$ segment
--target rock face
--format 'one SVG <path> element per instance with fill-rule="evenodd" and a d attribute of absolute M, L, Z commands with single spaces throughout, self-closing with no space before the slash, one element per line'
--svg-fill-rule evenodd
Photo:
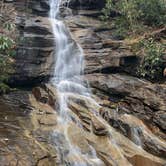
<path fill-rule="evenodd" d="M 58 98 L 58 94 L 51 84 L 47 84 L 40 87 L 36 87 L 33 89 L 33 93 L 26 91 L 17 91 L 0 98 L 0 110 L 5 110 L 0 112 L 1 114 L 1 129 L 0 142 L 3 147 L 3 150 L 0 154 L 1 156 L 0 161 L 2 166 L 6 164 L 10 165 L 17 163 L 21 165 L 35 165 L 39 166 L 44 165 L 62 165 L 64 160 L 67 164 L 69 162 L 67 157 L 68 151 L 65 150 L 67 146 L 63 134 L 61 136 L 55 132 L 57 128 L 62 127 L 57 125 L 57 109 L 50 102 L 54 97 L 55 103 Z M 144 125 L 142 121 L 129 115 L 123 114 L 117 116 L 117 118 L 109 116 L 106 117 L 111 119 L 108 123 L 102 119 L 103 112 L 109 111 L 111 116 L 113 109 L 110 103 L 109 107 L 104 106 L 103 107 L 100 100 L 100 106 L 93 103 L 88 98 L 74 95 L 71 95 L 68 102 L 73 122 L 69 123 L 67 127 L 68 137 L 74 144 L 76 146 L 80 148 L 82 153 L 86 154 L 90 153 L 92 146 L 95 150 L 98 157 L 102 162 L 102 166 L 113 165 L 129 165 L 138 166 L 143 163 L 146 166 L 154 165 L 155 166 L 161 166 L 165 164 L 164 156 L 166 149 L 165 141 L 156 136 Z M 142 148 L 138 147 L 132 127 L 139 128 L 140 139 L 142 144 Z M 57 143 L 61 145 L 62 150 L 66 156 L 61 156 L 57 150 Z M 94 113 L 93 110 L 100 113 L 101 117 Z M 77 127 L 79 122 L 84 128 Z M 114 118 L 114 126 L 110 123 Z M 126 129 L 127 135 L 123 134 Z M 145 149 L 150 147 L 155 149 Z"/>
<path fill-rule="evenodd" d="M 85 75 L 81 76 L 85 82 L 85 87 L 90 85 L 92 93 L 91 98 L 73 94 L 69 94 L 67 103 L 69 108 L 68 112 L 72 120 L 67 126 L 58 124 L 59 104 L 59 97 L 57 89 L 49 83 L 41 84 L 31 90 L 16 90 L 6 95 L 0 96 L 0 166 L 10 165 L 29 166 L 34 165 L 39 166 L 74 165 L 70 162 L 68 146 L 68 139 L 86 156 L 93 154 L 97 156 L 100 161 L 100 166 L 142 166 L 164 166 L 166 163 L 166 137 L 165 133 L 166 129 L 165 123 L 166 119 L 166 85 L 152 83 L 148 81 L 139 79 L 134 76 L 132 76 L 139 60 L 139 58 L 132 53 L 125 41 L 115 38 L 112 29 L 101 22 L 98 17 L 101 13 L 99 9 L 104 5 L 105 1 L 99 0 L 71 0 L 68 6 L 73 9 L 67 9 L 62 15 L 66 24 L 71 31 L 72 36 L 83 48 L 85 55 Z M 43 81 L 51 76 L 55 61 L 54 56 L 54 51 L 56 44 L 54 42 L 51 27 L 47 16 L 49 9 L 48 0 L 36 1 L 32 1 L 28 5 L 23 1 L 12 2 L 16 8 L 18 13 L 17 24 L 22 39 L 19 43 L 15 59 L 16 69 L 11 81 L 12 84 L 29 85 Z M 65 126 L 67 136 L 67 140 L 62 130 Z M 81 6 L 87 10 L 78 10 Z M 80 159 L 76 158 L 77 162 L 81 165 Z M 25 10 L 24 6 L 28 6 L 29 11 Z M 93 165 L 97 165 L 93 159 Z"/>
<path fill-rule="evenodd" d="M 90 75 L 86 75 L 85 79 L 89 80 L 91 84 L 91 86 L 107 93 L 111 96 L 111 95 L 115 95 L 123 97 L 128 99 L 129 100 L 133 98 L 143 102 L 143 104 L 151 108 L 156 112 L 156 110 L 161 111 L 162 111 L 166 110 L 166 105 L 165 101 L 166 95 L 166 86 L 164 85 L 151 84 L 150 82 L 144 81 L 134 77 L 125 75 L 123 74 L 88 74 Z"/>
<path fill-rule="evenodd" d="M 67 17 L 66 19 L 66 23 L 69 27 L 76 41 L 78 41 L 81 45 L 84 50 L 85 58 L 85 73 L 103 72 L 106 73 L 112 72 L 123 71 L 131 73 L 133 73 L 139 60 L 139 58 L 134 55 L 133 54 L 130 49 L 129 46 L 127 46 L 123 40 L 119 40 L 115 39 L 111 28 L 107 26 L 103 25 L 103 22 L 95 18 L 98 18 L 101 13 L 97 11 L 81 11 L 76 15 L 71 17 Z"/>
<path fill-rule="evenodd" d="M 0 160 L 1 166 L 10 165 L 21 165 L 19 166 L 26 165 L 24 166 L 37 165 L 39 166 L 44 165 L 56 165 L 56 156 L 55 149 L 52 149 L 51 145 L 49 145 L 47 137 L 44 138 L 44 136 L 49 134 L 49 133 L 53 132 L 53 127 L 56 121 L 51 114 L 54 114 L 54 110 L 50 108 L 52 107 L 47 108 L 47 112 L 49 112 L 49 114 L 43 111 L 44 107 L 42 109 L 38 107 L 34 108 L 34 107 L 31 103 L 34 99 L 31 93 L 26 91 L 18 91 L 11 94 L 4 96 L 0 98 L 0 113 L 1 117 L 0 119 L 1 123 L 0 132 L 0 146 L 1 144 Z M 43 125 L 45 128 L 49 128 L 49 130 L 44 130 Z M 42 135 L 42 137 L 39 136 Z M 49 151 L 48 149 L 49 146 Z"/>
<path fill-rule="evenodd" d="M 70 0 L 69 3 L 69 7 L 76 9 L 76 8 L 85 9 L 102 9 L 104 6 L 106 1 L 104 0 Z"/>
<path fill-rule="evenodd" d="M 39 1 L 35 0 L 34 1 L 30 1 L 28 5 L 29 7 L 30 8 L 31 8 L 33 13 L 41 16 L 48 16 L 49 10 L 50 9 L 49 4 L 49 0 L 43 0 Z"/>
<path fill-rule="evenodd" d="M 48 79 L 52 73 L 55 60 L 54 59 L 54 54 L 55 44 L 53 38 L 52 30 L 50 24 L 49 18 L 47 17 L 41 17 L 41 12 L 39 9 L 39 5 L 41 9 L 42 7 L 40 6 L 46 6 L 44 5 L 44 1 L 39 3 L 40 2 L 33 1 L 32 4 L 27 4 L 25 0 L 25 3 L 24 1 L 20 2 L 19 1 L 14 4 L 14 6 L 17 10 L 17 18 L 16 23 L 18 27 L 19 33 L 19 39 L 18 47 L 16 53 L 15 59 L 16 63 L 15 68 L 15 72 L 11 79 L 11 84 L 22 85 L 30 85 L 34 83 L 38 83 L 45 79 Z M 20 8 L 24 8 L 21 10 L 20 12 Z M 48 10 L 47 8 L 47 12 L 48 14 Z M 45 12 L 45 16 L 47 15 Z"/>
<path fill-rule="evenodd" d="M 165 158 L 165 130 L 165 126 L 163 123 L 165 120 L 164 116 L 166 108 L 165 84 L 153 84 L 145 80 L 141 80 L 135 77 L 129 75 L 129 74 L 134 75 L 135 70 L 140 58 L 133 54 L 130 48 L 124 40 L 118 39 L 114 36 L 113 31 L 110 26 L 103 26 L 103 22 L 98 19 L 101 13 L 95 10 L 80 10 L 74 15 L 66 17 L 65 22 L 69 27 L 75 40 L 81 45 L 84 50 L 85 56 L 85 80 L 89 82 L 96 101 L 103 107 L 99 109 L 100 114 L 109 124 L 111 126 L 119 132 L 137 145 L 140 146 L 149 153 L 160 157 Z M 84 114 L 80 111 L 79 116 L 82 120 L 85 130 L 89 131 L 88 124 L 90 124 L 89 113 Z M 139 155 L 127 159 L 134 165 L 138 165 L 142 162 Z M 150 162 L 146 163 L 146 159 L 141 157 L 145 163 L 149 166 Z M 106 161 L 107 165 L 111 165 L 111 162 Z M 97 154 L 102 158 L 106 158 L 105 156 Z M 84 110 L 81 106 L 79 110 Z M 137 156 L 141 160 L 137 161 Z M 132 159 L 135 159 L 134 163 Z"/>

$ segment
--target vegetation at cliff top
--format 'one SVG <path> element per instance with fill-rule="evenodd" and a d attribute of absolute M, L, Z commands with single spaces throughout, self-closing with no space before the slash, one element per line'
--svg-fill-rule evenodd
<path fill-rule="evenodd" d="M 0 26 L 1 24 L 0 31 L 0 93 L 4 93 L 8 91 L 9 89 L 9 87 L 4 83 L 8 80 L 9 76 L 9 72 L 10 74 L 13 70 L 12 65 L 12 56 L 14 55 L 14 51 L 15 43 L 13 34 L 15 27 L 14 23 L 13 25 L 14 17 L 14 13 L 13 9 L 9 8 L 9 6 L 5 5 L 2 0 L 0 7 Z"/>
<path fill-rule="evenodd" d="M 110 20 L 114 22 L 115 36 L 121 39 L 128 37 L 138 36 L 142 36 L 149 31 L 153 29 L 155 30 L 164 27 L 166 22 L 166 1 L 164 0 L 110 0 L 106 0 L 106 7 L 102 10 L 103 14 L 101 18 L 103 21 Z M 137 72 L 138 76 L 148 78 L 146 79 L 152 80 L 156 79 L 162 76 L 162 74 L 164 67 L 164 63 L 163 56 L 165 51 L 165 47 L 163 43 L 154 39 L 150 37 L 149 38 L 138 40 L 137 46 L 142 55 L 142 59 Z"/>
<path fill-rule="evenodd" d="M 102 19 L 108 20 L 110 17 L 111 12 L 116 12 L 118 16 L 116 17 L 115 22 L 115 23 L 118 29 L 122 27 L 127 30 L 134 32 L 138 29 L 143 25 L 152 26 L 161 26 L 165 24 L 166 22 L 166 1 L 164 0 L 118 0 L 119 1 L 113 0 L 106 0 L 106 4 L 104 9 L 103 10 L 103 14 Z"/>

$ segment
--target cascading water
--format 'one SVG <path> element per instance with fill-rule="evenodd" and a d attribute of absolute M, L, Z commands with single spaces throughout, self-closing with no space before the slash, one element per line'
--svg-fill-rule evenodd
<path fill-rule="evenodd" d="M 55 66 L 54 75 L 51 81 L 58 91 L 59 95 L 59 106 L 60 104 L 58 122 L 63 130 L 63 136 L 68 146 L 67 152 L 68 151 L 67 157 L 69 158 L 70 165 L 75 166 L 100 166 L 102 165 L 101 161 L 97 158 L 96 154 L 93 148 L 91 147 L 92 151 L 91 154 L 82 154 L 78 147 L 75 147 L 71 142 L 68 136 L 67 132 L 68 128 L 68 124 L 72 121 L 68 107 L 67 103 L 68 95 L 73 94 L 77 94 L 85 97 L 89 97 L 88 89 L 83 86 L 83 81 L 80 79 L 74 79 L 74 76 L 78 76 L 83 74 L 84 66 L 84 59 L 83 52 L 81 48 L 72 38 L 68 30 L 60 19 L 58 18 L 61 4 L 61 0 L 50 0 L 50 15 L 52 27 L 56 45 L 55 54 Z M 58 141 L 58 133 L 62 134 L 62 131 L 56 131 L 55 142 Z M 65 154 L 61 151 L 61 147 L 57 147 L 57 151 L 59 151 L 60 155 L 65 156 Z M 66 146 L 60 144 L 58 146 Z"/>

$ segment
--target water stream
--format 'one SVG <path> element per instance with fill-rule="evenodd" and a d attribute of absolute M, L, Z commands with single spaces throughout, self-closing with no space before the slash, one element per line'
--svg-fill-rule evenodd
<path fill-rule="evenodd" d="M 50 15 L 52 27 L 56 45 L 55 52 L 55 64 L 54 75 L 51 81 L 58 91 L 59 95 L 59 106 L 60 104 L 58 119 L 58 123 L 60 127 L 61 125 L 61 130 L 55 132 L 55 142 L 57 142 L 57 150 L 60 156 L 61 164 L 76 166 L 100 166 L 102 165 L 101 161 L 97 157 L 94 149 L 91 147 L 91 154 L 83 154 L 80 149 L 73 144 L 70 139 L 68 135 L 68 126 L 72 121 L 69 109 L 67 103 L 69 93 L 70 94 L 77 94 L 86 97 L 90 96 L 89 90 L 83 85 L 83 81 L 80 79 L 74 79 L 74 76 L 79 76 L 83 74 L 84 68 L 84 57 L 82 48 L 73 40 L 69 31 L 65 25 L 60 19 L 59 12 L 60 14 L 60 8 L 62 1 L 60 0 L 50 0 Z M 67 158 L 67 162 L 64 163 L 64 158 Z M 63 139 L 63 142 L 58 140 Z M 67 150 L 61 150 L 65 148 Z"/>

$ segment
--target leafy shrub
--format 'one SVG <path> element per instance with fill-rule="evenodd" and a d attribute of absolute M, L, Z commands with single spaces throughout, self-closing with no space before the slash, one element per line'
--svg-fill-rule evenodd
<path fill-rule="evenodd" d="M 4 4 L 3 1 L 2 1 L 0 5 L 0 25 L 1 23 L 0 31 L 0 93 L 4 93 L 8 91 L 9 89 L 9 87 L 4 83 L 8 80 L 9 76 L 9 72 L 10 74 L 13 70 L 12 65 L 12 58 L 11 58 L 14 54 L 15 41 L 14 40 L 13 34 L 15 34 L 14 31 L 15 25 L 13 24 L 14 20 L 13 15 L 14 17 L 13 9 L 9 8 L 9 6 Z"/>
<path fill-rule="evenodd" d="M 109 19 L 110 13 L 113 8 L 114 7 L 113 2 L 112 0 L 107 0 L 106 3 L 105 8 L 102 9 L 103 16 L 99 17 L 104 21 L 106 20 Z"/>
<path fill-rule="evenodd" d="M 14 41 L 11 39 L 5 36 L 0 36 L 0 93 L 3 93 L 8 91 L 9 89 L 9 87 L 3 83 L 6 82 L 8 80 L 9 74 L 10 73 L 13 71 L 12 66 L 12 62 L 11 57 L 13 54 L 13 49 Z"/>
<path fill-rule="evenodd" d="M 137 9 L 137 5 L 136 0 L 122 0 L 122 1 L 118 6 L 119 9 L 122 15 L 122 17 L 126 22 L 131 30 L 133 30 L 135 25 L 137 25 L 138 20 L 140 13 Z"/>
<path fill-rule="evenodd" d="M 137 0 L 137 9 L 141 10 L 140 11 L 140 15 L 139 19 L 143 20 L 146 24 L 151 25 L 160 25 L 165 24 L 166 18 L 166 1 L 164 0 Z"/>
<path fill-rule="evenodd" d="M 6 53 L 4 54 L 10 55 L 10 50 L 12 50 L 14 43 L 14 41 L 10 38 L 6 36 L 0 36 L 0 52 L 2 53 Z"/>
<path fill-rule="evenodd" d="M 139 65 L 138 72 L 139 76 L 150 79 L 151 80 L 157 79 L 161 77 L 162 77 L 163 65 L 164 61 L 163 60 L 164 50 L 164 46 L 161 44 L 157 43 L 152 39 L 148 39 L 150 40 L 145 40 L 140 43 L 142 48 L 144 49 L 144 53 L 145 55 L 140 66 Z"/>
<path fill-rule="evenodd" d="M 116 1 L 114 0 L 107 0 L 106 3 L 105 8 L 101 11 L 103 12 L 103 16 L 101 16 L 105 19 L 108 19 L 110 15 L 110 12 L 115 9 L 119 11 L 120 15 L 117 19 L 120 19 L 122 23 L 122 24 L 120 27 L 124 26 L 126 29 L 134 31 L 139 25 L 143 23 L 147 25 L 161 25 L 165 24 L 166 20 L 166 4 L 165 0 L 121 0 Z M 125 25 L 124 23 L 125 21 Z"/>

